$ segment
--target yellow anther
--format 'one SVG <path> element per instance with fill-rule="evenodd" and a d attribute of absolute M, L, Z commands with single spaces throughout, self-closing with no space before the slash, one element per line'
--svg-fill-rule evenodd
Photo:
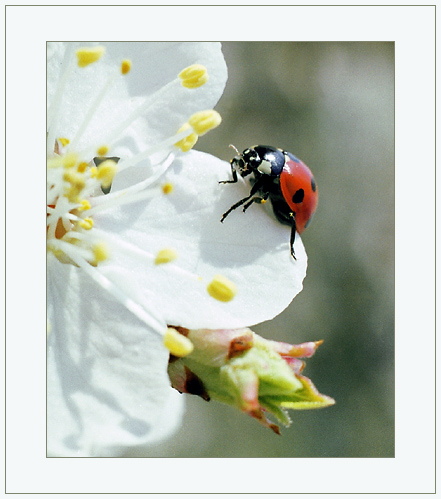
<path fill-rule="evenodd" d="M 191 341 L 185 336 L 179 333 L 176 329 L 172 328 L 168 328 L 165 333 L 163 343 L 164 341 L 164 346 L 168 349 L 171 354 L 178 357 L 183 357 L 189 355 L 193 351 L 194 347 Z"/>
<path fill-rule="evenodd" d="M 107 246 L 103 243 L 97 243 L 93 248 L 93 252 L 95 260 L 95 263 L 101 262 L 106 260 L 108 258 L 109 254 Z"/>
<path fill-rule="evenodd" d="M 64 147 L 70 143 L 69 139 L 65 138 L 61 137 L 63 138 L 58 138 L 58 140 L 61 144 Z"/>
<path fill-rule="evenodd" d="M 77 203 L 79 199 L 82 189 L 77 187 L 78 186 L 71 186 L 70 188 L 65 191 L 65 197 L 72 203 Z"/>
<path fill-rule="evenodd" d="M 121 66 L 121 73 L 124 75 L 128 73 L 131 69 L 131 64 L 132 64 L 130 60 L 123 60 Z"/>
<path fill-rule="evenodd" d="M 78 208 L 79 211 L 85 211 L 90 209 L 91 207 L 91 206 L 88 200 L 83 199 L 80 204 L 81 204 Z"/>
<path fill-rule="evenodd" d="M 95 47 L 87 47 L 78 49 L 76 52 L 79 67 L 85 67 L 92 63 L 96 62 L 102 57 L 105 52 L 105 47 L 101 46 Z"/>
<path fill-rule="evenodd" d="M 95 166 L 94 166 L 90 168 L 90 172 L 91 178 L 96 178 L 98 173 L 98 168 Z"/>
<path fill-rule="evenodd" d="M 108 153 L 109 149 L 109 147 L 105 145 L 99 147 L 97 151 L 97 155 L 100 156 L 104 156 Z"/>
<path fill-rule="evenodd" d="M 217 111 L 211 110 L 204 111 L 198 112 L 191 116 L 189 120 L 189 124 L 193 129 L 195 133 L 201 136 L 208 132 L 210 130 L 217 127 L 221 123 L 222 119 L 220 115 Z"/>
<path fill-rule="evenodd" d="M 200 64 L 195 64 L 186 68 L 180 72 L 178 76 L 181 80 L 181 84 L 186 88 L 191 88 L 189 89 L 197 88 L 205 84 L 208 80 L 208 73 L 206 67 Z"/>
<path fill-rule="evenodd" d="M 161 264 L 168 263 L 177 258 L 178 254 L 177 253 L 174 249 L 169 248 L 165 248 L 161 250 L 160 250 L 156 256 L 155 260 L 155 264 L 157 265 Z"/>
<path fill-rule="evenodd" d="M 265 199 L 261 199 L 260 203 L 263 204 L 264 204 L 268 201 Z"/>
<path fill-rule="evenodd" d="M 85 218 L 79 222 L 79 226 L 86 230 L 91 230 L 94 224 L 92 219 L 90 218 Z"/>
<path fill-rule="evenodd" d="M 107 188 L 111 186 L 114 176 L 117 170 L 117 163 L 110 159 L 109 159 L 102 162 L 97 168 L 97 173 L 96 177 L 101 183 L 102 187 Z"/>
<path fill-rule="evenodd" d="M 237 292 L 236 285 L 231 281 L 225 277 L 221 275 L 215 275 L 213 279 L 207 287 L 208 293 L 214 298 L 218 300 L 223 302 L 227 302 L 233 299 Z"/>
<path fill-rule="evenodd" d="M 85 183 L 84 176 L 75 172 L 71 171 L 66 171 L 63 176 L 63 180 L 78 188 L 83 188 L 85 187 Z"/>
<path fill-rule="evenodd" d="M 74 172 L 70 171 L 66 171 L 63 176 L 63 180 L 70 183 L 70 187 L 65 190 L 65 195 L 70 202 L 78 202 L 79 195 L 84 188 L 85 184 L 84 176 Z"/>
<path fill-rule="evenodd" d="M 173 191 L 174 187 L 173 184 L 169 183 L 165 183 L 162 187 L 163 193 L 165 194 L 169 194 Z"/>
<path fill-rule="evenodd" d="M 77 163 L 78 158 L 76 154 L 74 153 L 69 153 L 63 156 L 63 166 L 66 168 L 70 168 L 74 167 Z"/>
<path fill-rule="evenodd" d="M 198 135 L 195 133 L 191 133 L 186 137 L 175 143 L 175 146 L 179 148 L 184 152 L 187 152 L 192 149 L 192 148 L 196 143 L 198 139 Z M 178 135 L 181 131 L 182 132 L 191 128 L 189 124 L 185 123 L 178 131 Z"/>
<path fill-rule="evenodd" d="M 86 170 L 88 166 L 88 163 L 84 162 L 80 162 L 77 167 L 77 171 L 80 173 L 84 173 Z"/>

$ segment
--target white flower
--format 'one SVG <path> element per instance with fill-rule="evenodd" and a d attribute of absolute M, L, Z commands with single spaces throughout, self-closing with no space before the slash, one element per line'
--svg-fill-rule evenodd
<path fill-rule="evenodd" d="M 220 224 L 221 214 L 244 194 L 244 183 L 225 186 L 217 184 L 232 174 L 228 163 L 190 149 L 201 134 L 220 123 L 218 115 L 210 110 L 216 103 L 226 83 L 226 69 L 219 43 L 113 43 L 80 52 L 75 44 L 55 44 L 48 47 L 48 450 L 50 455 L 113 455 L 126 446 L 154 442 L 170 434 L 180 422 L 183 399 L 171 389 L 167 373 L 168 358 L 174 347 L 167 342 L 167 325 L 195 328 L 229 328 L 246 326 L 270 319 L 282 311 L 301 289 L 306 269 L 306 256 L 300 238 L 296 238 L 296 262 L 290 256 L 287 230 L 259 208 L 230 216 L 229 223 Z M 80 68 L 76 62 L 77 54 L 80 67 L 95 56 L 98 61 Z M 102 192 L 111 187 L 110 195 Z"/>

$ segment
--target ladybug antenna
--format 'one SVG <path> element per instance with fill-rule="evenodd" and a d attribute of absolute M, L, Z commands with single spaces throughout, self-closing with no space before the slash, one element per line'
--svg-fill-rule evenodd
<path fill-rule="evenodd" d="M 232 144 L 230 144 L 229 147 L 233 149 L 234 149 L 238 156 L 240 156 L 240 154 L 237 148 Z"/>

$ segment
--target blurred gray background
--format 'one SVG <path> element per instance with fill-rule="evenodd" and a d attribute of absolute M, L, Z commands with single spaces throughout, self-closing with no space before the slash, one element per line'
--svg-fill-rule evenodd
<path fill-rule="evenodd" d="M 206 402 L 194 396 L 187 396 L 187 411 L 182 429 L 169 441 L 145 451 L 136 451 L 131 455 L 155 457 L 394 457 L 394 45 L 390 42 L 318 43 L 276 42 L 230 42 L 222 44 L 230 75 L 226 90 L 216 109 L 222 114 L 223 124 L 199 140 L 197 148 L 229 161 L 234 152 L 228 147 L 231 142 L 240 150 L 258 143 L 287 149 L 303 160 L 314 173 L 320 192 L 319 207 L 311 225 L 302 236 L 309 258 L 308 271 L 303 290 L 280 316 L 253 329 L 264 337 L 294 343 L 322 339 L 326 340 L 313 358 L 308 360 L 304 374 L 312 379 L 319 391 L 336 399 L 336 406 L 314 411 L 290 411 L 293 423 L 278 436 L 236 410 L 216 402 Z"/>

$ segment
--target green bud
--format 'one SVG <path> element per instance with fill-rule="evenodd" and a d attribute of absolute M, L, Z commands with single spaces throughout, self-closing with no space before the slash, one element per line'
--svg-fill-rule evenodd
<path fill-rule="evenodd" d="M 286 409 L 309 409 L 329 406 L 335 403 L 333 399 L 319 393 L 311 381 L 300 373 L 303 369 L 305 363 L 299 357 L 311 357 L 322 342 L 310 342 L 296 345 L 266 340 L 247 328 L 234 330 L 190 330 L 177 327 L 178 331 L 188 337 L 194 346 L 193 353 L 183 358 L 170 357 L 168 371 L 172 384 L 178 391 L 197 395 L 207 400 L 213 399 L 237 408 L 255 419 L 275 432 L 280 433 L 279 427 L 265 417 L 265 413 L 274 415 L 283 425 L 288 426 L 291 422 Z"/>

